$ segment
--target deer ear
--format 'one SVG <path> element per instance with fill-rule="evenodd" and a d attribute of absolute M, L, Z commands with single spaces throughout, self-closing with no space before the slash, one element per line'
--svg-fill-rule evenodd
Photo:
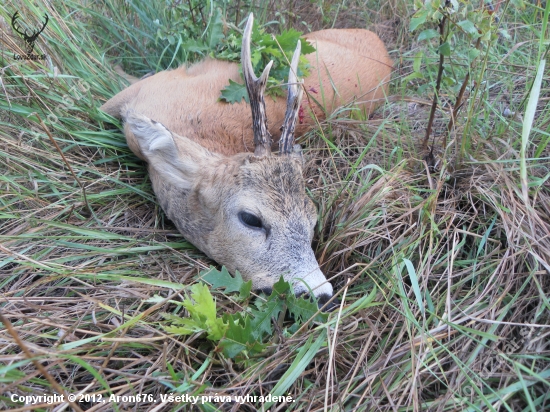
<path fill-rule="evenodd" d="M 175 141 L 173 133 L 160 123 L 150 119 L 132 110 L 127 110 L 123 117 L 125 122 L 124 131 L 129 144 L 133 152 L 148 163 L 150 168 L 154 169 L 163 180 L 184 189 L 190 189 L 193 185 L 197 172 L 203 168 L 215 155 L 189 139 L 176 135 L 179 142 Z M 185 150 L 177 150 L 179 145 Z"/>

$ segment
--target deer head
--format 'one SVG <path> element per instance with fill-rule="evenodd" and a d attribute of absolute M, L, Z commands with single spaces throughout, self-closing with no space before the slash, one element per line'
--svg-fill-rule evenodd
<path fill-rule="evenodd" d="M 212 259 L 227 267 L 230 272 L 239 271 L 245 280 L 252 280 L 254 289 L 268 291 L 281 275 L 292 284 L 297 294 L 313 294 L 323 304 L 332 296 L 333 290 L 320 269 L 311 246 L 317 215 L 314 204 L 306 194 L 302 171 L 302 158 L 299 146 L 294 146 L 294 130 L 302 93 L 302 82 L 296 78 L 300 49 L 299 42 L 293 56 L 289 76 L 287 107 L 277 156 L 271 154 L 271 137 L 268 131 L 264 95 L 271 62 L 267 65 L 259 79 L 254 75 L 250 53 L 250 41 L 253 18 L 250 14 L 243 36 L 242 59 L 243 74 L 248 92 L 252 113 L 255 153 L 240 153 L 230 157 L 211 152 L 188 138 L 174 134 L 163 125 L 128 108 L 124 114 L 126 139 L 136 141 L 140 152 L 148 163 L 154 191 L 164 211 L 186 238 Z"/>
<path fill-rule="evenodd" d="M 47 13 L 44 15 L 45 21 L 42 27 L 38 30 L 32 32 L 32 34 L 27 34 L 27 28 L 22 32 L 18 23 L 16 22 L 19 17 L 19 13 L 17 10 L 12 17 L 11 22 L 12 28 L 19 34 L 23 37 L 26 43 L 26 51 L 27 55 L 32 54 L 34 48 L 34 44 L 36 40 L 45 28 L 49 20 Z"/>

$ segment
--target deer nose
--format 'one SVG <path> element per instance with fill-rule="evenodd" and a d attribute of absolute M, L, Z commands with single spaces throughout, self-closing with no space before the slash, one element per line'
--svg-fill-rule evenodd
<path fill-rule="evenodd" d="M 327 303 L 332 297 L 332 295 L 323 293 L 317 296 L 317 301 L 318 307 L 319 309 L 323 308 L 322 312 L 331 312 L 335 309 L 340 305 L 340 301 L 336 299 L 331 302 L 327 305 L 325 306 Z M 305 298 L 303 299 L 311 299 L 311 295 L 306 293 L 301 293 L 297 296 Z"/>
<path fill-rule="evenodd" d="M 257 289 L 256 292 L 258 293 L 262 293 L 266 295 L 266 296 L 270 296 L 271 295 L 273 290 L 272 289 L 271 287 L 262 287 L 264 288 Z"/>
<path fill-rule="evenodd" d="M 340 305 L 340 301 L 337 299 L 334 300 L 327 305 L 325 307 L 325 305 L 332 297 L 332 295 L 324 294 L 322 294 L 318 296 L 318 308 L 322 308 L 324 305 L 323 312 L 331 312 L 335 309 Z"/>
<path fill-rule="evenodd" d="M 318 296 L 317 295 L 318 308 L 322 308 L 332 297 L 332 295 L 324 293 Z M 335 309 L 340 305 L 340 300 L 336 299 L 331 302 L 325 307 L 323 308 L 323 312 L 331 312 Z M 264 287 L 257 290 L 258 293 L 262 293 L 268 296 L 272 294 L 272 288 L 268 287 Z M 306 299 L 311 298 L 309 294 L 301 292 L 303 293 L 298 293 L 297 297 L 302 297 Z"/>

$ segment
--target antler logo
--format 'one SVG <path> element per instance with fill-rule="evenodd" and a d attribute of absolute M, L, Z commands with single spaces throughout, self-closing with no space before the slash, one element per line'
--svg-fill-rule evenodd
<path fill-rule="evenodd" d="M 26 52 L 27 56 L 32 55 L 34 48 L 35 41 L 45 28 L 49 20 L 47 13 L 44 15 L 45 21 L 42 27 L 38 30 L 32 31 L 31 34 L 28 34 L 28 28 L 23 31 L 17 20 L 20 16 L 17 10 L 12 17 L 11 22 L 12 27 L 16 32 L 22 36 L 25 41 L 26 45 Z"/>

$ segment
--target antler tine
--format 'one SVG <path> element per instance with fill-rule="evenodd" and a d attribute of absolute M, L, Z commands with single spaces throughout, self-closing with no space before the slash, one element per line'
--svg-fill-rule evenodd
<path fill-rule="evenodd" d="M 42 33 L 42 32 L 45 28 L 49 20 L 49 18 L 46 12 L 44 16 L 45 17 L 45 21 L 42 27 L 38 33 L 36 34 L 38 37 L 38 34 Z"/>
<path fill-rule="evenodd" d="M 288 79 L 288 86 L 287 105 L 284 122 L 281 128 L 282 132 L 279 144 L 279 152 L 282 154 L 288 154 L 292 153 L 294 144 L 294 136 L 295 126 L 303 93 L 303 79 L 298 82 L 297 75 L 298 66 L 301 50 L 301 43 L 299 40 L 292 58 Z"/>
<path fill-rule="evenodd" d="M 254 154 L 258 157 L 270 156 L 271 150 L 271 145 L 272 141 L 271 136 L 268 130 L 267 119 L 265 106 L 264 93 L 270 69 L 274 61 L 270 61 L 265 68 L 259 79 L 255 75 L 251 60 L 250 46 L 250 42 L 253 23 L 253 14 L 251 13 L 248 19 L 244 32 L 242 46 L 241 62 L 242 62 L 243 75 L 248 93 L 252 114 L 253 129 L 255 149 Z"/>
<path fill-rule="evenodd" d="M 18 33 L 23 36 L 26 36 L 26 29 L 25 32 L 22 32 L 15 26 L 18 25 L 17 20 L 19 17 L 19 13 L 17 10 L 12 17 L 11 24 L 12 22 L 12 28 Z"/>

